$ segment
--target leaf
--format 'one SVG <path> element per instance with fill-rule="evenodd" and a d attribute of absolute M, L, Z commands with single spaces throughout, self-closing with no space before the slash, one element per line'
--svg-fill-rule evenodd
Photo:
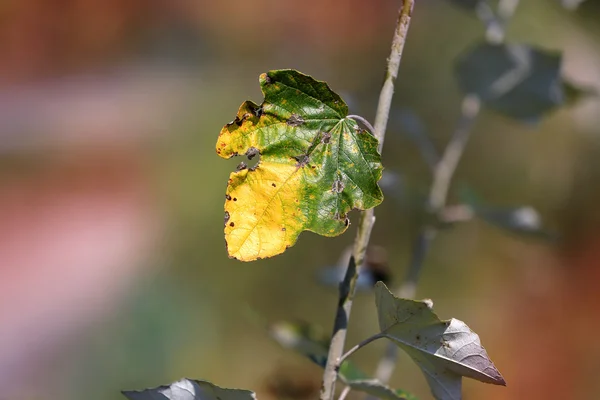
<path fill-rule="evenodd" d="M 416 301 L 396 298 L 383 283 L 379 282 L 375 290 L 380 329 L 385 335 L 408 354 L 422 370 L 433 394 L 439 400 L 460 400 L 462 396 L 461 392 L 462 376 L 470 377 L 486 383 L 505 385 L 505 381 L 490 359 L 480 342 L 478 335 L 471 331 L 465 323 L 456 319 L 440 320 L 432 310 L 432 301 Z"/>
<path fill-rule="evenodd" d="M 324 83 L 294 70 L 274 70 L 260 76 L 260 85 L 265 98 L 260 106 L 248 101 L 242 104 L 234 121 L 226 125 L 220 133 L 216 147 L 217 154 L 224 158 L 246 154 L 249 158 L 260 154 L 260 162 L 253 168 L 248 169 L 243 165 L 230 175 L 226 193 L 225 212 L 225 235 L 229 256 L 245 262 L 280 254 L 295 243 L 300 233 L 306 230 L 326 236 L 338 236 L 349 226 L 348 212 L 353 209 L 365 210 L 381 203 L 383 195 L 377 183 L 381 179 L 382 171 L 377 139 L 366 131 L 361 129 L 353 119 L 347 117 L 348 109 L 343 100 Z"/>
<path fill-rule="evenodd" d="M 330 339 L 323 331 L 311 324 L 305 322 L 293 323 L 285 321 L 281 321 L 272 325 L 269 330 L 270 336 L 282 346 L 294 350 L 307 357 L 312 361 L 323 368 L 325 367 L 328 355 L 328 347 Z M 338 375 L 342 381 L 353 389 L 373 395 L 384 399 L 395 400 L 418 400 L 414 396 L 409 393 L 402 390 L 393 390 L 376 379 L 372 379 L 362 371 L 353 363 L 347 359 L 340 367 Z"/>
<path fill-rule="evenodd" d="M 560 74 L 560 69 L 562 57 L 560 53 L 546 51 L 522 44 L 499 44 L 481 43 L 458 60 L 456 67 L 456 73 L 459 85 L 462 91 L 469 94 L 475 94 L 489 107 L 505 115 L 522 120 L 534 120 L 564 103 L 565 99 L 563 84 Z"/>
<path fill-rule="evenodd" d="M 221 388 L 207 381 L 195 380 L 185 378 L 166 386 L 160 386 L 156 388 L 147 389 L 140 391 L 124 391 L 122 392 L 129 400 L 256 400 L 255 394 L 251 391 L 236 389 L 227 389 Z"/>

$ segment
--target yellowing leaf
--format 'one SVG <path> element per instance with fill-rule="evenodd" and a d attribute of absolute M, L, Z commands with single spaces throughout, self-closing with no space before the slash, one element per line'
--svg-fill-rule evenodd
<path fill-rule="evenodd" d="M 377 183 L 381 177 L 382 168 L 377 148 L 378 142 L 371 134 L 359 128 L 356 122 L 348 116 L 347 104 L 325 84 L 295 70 L 274 70 L 260 76 L 260 85 L 265 98 L 261 106 L 249 101 L 243 102 L 235 119 L 221 130 L 216 146 L 217 154 L 224 158 L 241 155 L 261 158 L 254 168 L 248 169 L 243 163 L 230 176 L 226 193 L 225 212 L 225 235 L 229 256 L 246 262 L 279 254 L 295 243 L 300 233 L 306 230 L 326 236 L 337 236 L 347 229 L 349 222 L 347 215 L 352 209 L 362 210 L 374 207 L 381 203 L 383 196 Z"/>

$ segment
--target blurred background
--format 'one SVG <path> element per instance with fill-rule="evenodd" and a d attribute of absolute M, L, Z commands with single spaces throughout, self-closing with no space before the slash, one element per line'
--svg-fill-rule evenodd
<path fill-rule="evenodd" d="M 256 390 L 259 399 L 316 399 L 322 370 L 269 339 L 264 324 L 284 320 L 305 320 L 330 330 L 337 301 L 336 289 L 317 280 L 322 267 L 333 265 L 353 239 L 355 223 L 345 235 L 331 239 L 304 232 L 296 245 L 281 256 L 248 264 L 227 259 L 222 230 L 224 193 L 228 176 L 239 160 L 221 160 L 213 151 L 218 133 L 244 100 L 262 101 L 257 75 L 270 69 L 294 68 L 326 81 L 349 102 L 351 113 L 373 118 L 399 2 L 390 0 L 219 1 L 141 0 L 6 0 L 0 1 L 0 400 L 69 399 L 121 399 L 120 390 L 155 386 L 184 377 L 208 379 L 222 386 Z M 593 337 L 600 328 L 600 105 L 598 96 L 589 96 L 550 111 L 537 123 L 517 121 L 484 108 L 454 180 L 450 204 L 459 203 L 466 192 L 501 210 L 525 207 L 546 234 L 527 235 L 493 218 L 478 218 L 440 232 L 426 260 L 416 297 L 433 299 L 439 317 L 464 319 L 478 335 L 508 383 L 507 389 L 464 380 L 465 399 L 594 399 L 600 391 L 600 342 Z M 371 243 L 384 248 L 393 286 L 401 281 L 422 219 L 421 206 L 432 178 L 417 149 L 413 130 L 420 123 L 439 152 L 445 146 L 459 117 L 461 96 L 454 74 L 455 59 L 483 39 L 482 26 L 476 17 L 447 0 L 418 0 L 401 68 L 384 153 L 386 201 L 379 207 Z M 576 84 L 600 91 L 600 6 L 596 0 L 585 1 L 576 11 L 566 11 L 557 0 L 522 1 L 508 30 L 507 40 L 563 52 L 562 74 Z M 373 296 L 366 290 L 357 295 L 348 341 L 355 343 L 378 330 Z M 427 399 L 431 395 L 419 370 L 406 356 L 401 358 L 391 384 Z M 373 371 L 386 343 L 381 342 L 352 356 L 365 371 Z"/>

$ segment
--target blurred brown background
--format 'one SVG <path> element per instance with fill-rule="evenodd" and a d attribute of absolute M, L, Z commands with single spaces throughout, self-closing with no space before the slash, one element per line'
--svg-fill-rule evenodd
<path fill-rule="evenodd" d="M 354 229 L 334 240 L 304 233 L 296 246 L 274 259 L 245 264 L 227 259 L 222 232 L 223 198 L 227 177 L 239 160 L 221 161 L 213 151 L 217 134 L 245 99 L 261 100 L 257 79 L 261 71 L 292 67 L 326 81 L 347 99 L 352 112 L 372 119 L 399 1 L 331 0 L 327 1 L 39 0 L 2 0 L 0 12 L 0 399 L 120 399 L 119 390 L 154 386 L 183 377 L 208 379 L 224 387 L 242 387 L 256 391 L 260 399 L 283 398 L 282 390 L 296 395 L 287 398 L 316 398 L 322 371 L 274 343 L 248 315 L 251 308 L 266 320 L 305 319 L 330 329 L 336 303 L 336 290 L 320 285 L 314 277 L 321 267 L 333 264 L 353 237 Z M 527 125 L 487 111 L 480 118 L 454 182 L 456 188 L 466 184 L 495 206 L 535 206 L 548 228 L 561 234 L 559 243 L 517 236 L 477 220 L 441 233 L 428 256 L 417 296 L 433 298 L 439 316 L 463 319 L 478 334 L 509 385 L 505 389 L 465 380 L 465 399 L 594 399 L 600 391 L 600 343 L 594 338 L 600 324 L 600 101 L 593 97 L 553 112 L 536 125 Z M 452 73 L 454 59 L 483 36 L 480 22 L 446 0 L 421 0 L 416 7 L 397 86 L 394 112 L 410 109 L 422 118 L 439 150 L 447 141 L 458 116 L 461 97 Z M 563 74 L 578 83 L 600 89 L 600 7 L 590 0 L 574 12 L 565 12 L 555 0 L 523 0 L 510 27 L 507 39 L 564 51 Z M 418 224 L 418 199 L 425 194 L 431 177 L 414 144 L 396 123 L 391 124 L 386 141 L 383 163 L 401 185 L 380 208 L 372 242 L 387 248 L 395 282 L 402 279 Z M 377 331 L 372 295 L 360 294 L 351 320 L 350 340 L 355 343 Z M 425 399 L 430 396 L 422 375 L 406 357 L 402 357 L 392 383 Z M 385 343 L 377 343 L 353 357 L 368 371 L 373 371 Z"/>

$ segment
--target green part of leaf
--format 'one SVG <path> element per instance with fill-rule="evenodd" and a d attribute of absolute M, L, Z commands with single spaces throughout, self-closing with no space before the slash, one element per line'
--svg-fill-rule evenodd
<path fill-rule="evenodd" d="M 227 389 L 221 388 L 209 382 L 200 380 L 192 380 L 185 378 L 172 384 L 144 390 L 140 391 L 122 391 L 123 395 L 130 400 L 256 400 L 255 394 L 251 391 L 236 389 Z"/>
<path fill-rule="evenodd" d="M 476 94 L 488 107 L 510 117 L 526 121 L 535 120 L 566 102 L 563 83 L 560 73 L 562 57 L 560 53 L 543 50 L 523 44 L 499 44 L 481 43 L 458 59 L 455 70 L 460 88 L 464 92 L 468 94 Z"/>
<path fill-rule="evenodd" d="M 281 321 L 270 326 L 269 332 L 271 337 L 277 342 L 284 347 L 295 351 L 305 356 L 318 365 L 324 368 L 327 362 L 328 348 L 330 338 L 320 329 L 311 324 L 303 322 L 296 323 Z M 417 400 L 416 397 L 405 391 L 392 389 L 376 379 L 372 379 L 349 360 L 345 360 L 342 364 L 339 369 L 338 375 L 341 381 L 355 390 L 367 393 L 383 399 L 396 400 Z"/>
<path fill-rule="evenodd" d="M 259 154 L 260 160 L 256 167 L 249 169 L 243 167 L 231 174 L 226 194 L 225 212 L 226 216 L 225 235 L 229 256 L 246 262 L 279 254 L 295 243 L 300 233 L 307 230 L 326 236 L 336 236 L 344 232 L 349 225 L 348 214 L 353 209 L 365 210 L 379 205 L 384 197 L 377 183 L 383 175 L 377 140 L 373 135 L 362 129 L 348 115 L 347 105 L 327 84 L 294 70 L 274 70 L 260 76 L 260 86 L 265 97 L 262 104 L 258 105 L 248 101 L 242 104 L 235 119 L 221 130 L 216 147 L 217 154 L 224 158 L 242 155 L 253 157 Z"/>
<path fill-rule="evenodd" d="M 422 370 L 433 394 L 439 400 L 459 400 L 463 397 L 461 391 L 462 375 L 487 383 L 505 386 L 505 380 L 489 358 L 478 337 L 465 323 L 456 319 L 440 320 L 432 310 L 432 301 L 415 301 L 395 297 L 382 282 L 378 282 L 375 287 L 376 303 L 381 331 L 391 340 L 408 354 Z"/>

